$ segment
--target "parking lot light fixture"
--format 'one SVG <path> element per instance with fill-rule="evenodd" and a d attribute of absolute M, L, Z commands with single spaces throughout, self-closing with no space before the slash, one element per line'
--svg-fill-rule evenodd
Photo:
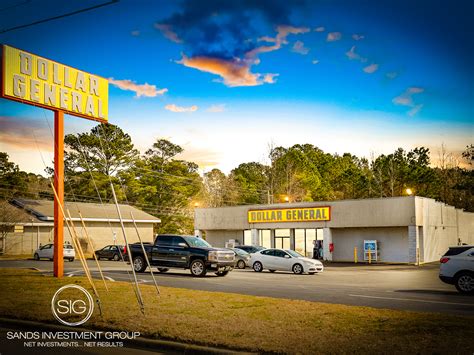
<path fill-rule="evenodd" d="M 405 191 L 408 196 L 409 196 L 413 195 L 413 190 L 410 188 L 406 188 L 406 190 Z"/>

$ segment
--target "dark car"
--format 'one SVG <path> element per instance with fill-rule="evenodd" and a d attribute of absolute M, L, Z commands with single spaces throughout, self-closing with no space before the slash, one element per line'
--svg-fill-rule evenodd
<path fill-rule="evenodd" d="M 245 251 L 250 254 L 252 254 L 262 250 L 266 249 L 266 248 L 259 246 L 240 245 L 239 245 L 237 245 L 234 247 Z"/>
<path fill-rule="evenodd" d="M 224 249 L 214 248 L 203 239 L 193 236 L 169 235 L 157 235 L 154 244 L 144 243 L 143 246 L 147 255 L 151 266 L 156 266 L 160 272 L 165 272 L 172 268 L 190 269 L 192 276 L 204 276 L 209 271 L 213 271 L 219 276 L 224 276 L 235 267 L 235 255 L 233 251 L 228 249 Z M 130 244 L 130 251 L 132 258 L 132 263 L 136 272 L 145 272 L 147 265 L 140 243 Z"/>
<path fill-rule="evenodd" d="M 95 254 L 98 260 L 99 259 L 103 258 L 105 259 L 117 261 L 122 260 L 122 256 L 126 256 L 124 254 L 124 247 L 121 245 L 108 245 L 101 249 L 95 251 Z"/>
<path fill-rule="evenodd" d="M 250 254 L 243 250 L 238 248 L 233 248 L 230 250 L 233 250 L 236 255 L 236 267 L 240 269 L 245 269 L 246 267 L 250 267 L 250 261 L 251 257 Z"/>

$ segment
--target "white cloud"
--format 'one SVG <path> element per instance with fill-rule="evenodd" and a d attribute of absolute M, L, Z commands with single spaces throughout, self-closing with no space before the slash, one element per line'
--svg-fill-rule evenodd
<path fill-rule="evenodd" d="M 416 115 L 423 107 L 425 105 L 421 104 L 417 104 L 419 105 L 415 105 L 412 109 L 407 112 L 408 115 L 412 117 Z"/>
<path fill-rule="evenodd" d="M 415 94 L 424 92 L 424 88 L 418 87 L 409 87 L 407 90 L 407 92 L 411 94 Z"/>
<path fill-rule="evenodd" d="M 364 39 L 365 37 L 364 35 L 354 34 L 353 33 L 352 38 L 357 41 Z"/>
<path fill-rule="evenodd" d="M 184 107 L 178 106 L 174 104 L 169 104 L 165 106 L 165 109 L 170 111 L 172 112 L 179 113 L 194 112 L 198 110 L 198 106 L 194 105 L 189 107 Z"/>
<path fill-rule="evenodd" d="M 160 30 L 165 37 L 170 40 L 176 43 L 181 43 L 183 42 L 178 36 L 176 32 L 174 32 L 171 25 L 155 23 L 154 26 L 156 29 Z"/>
<path fill-rule="evenodd" d="M 369 74 L 371 74 L 378 70 L 379 66 L 378 64 L 371 64 L 363 68 L 363 71 Z"/>
<path fill-rule="evenodd" d="M 140 31 L 138 30 L 133 30 L 132 32 L 131 30 L 131 35 L 136 37 L 140 35 Z"/>
<path fill-rule="evenodd" d="M 312 64 L 318 64 L 319 62 L 319 60 L 315 59 L 313 59 L 312 62 Z"/>
<path fill-rule="evenodd" d="M 211 105 L 208 109 L 207 107 L 206 112 L 217 113 L 226 111 L 225 110 L 225 104 L 217 104 L 215 105 Z"/>
<path fill-rule="evenodd" d="M 136 93 L 136 97 L 146 96 L 144 97 L 154 97 L 165 94 L 169 90 L 165 88 L 159 90 L 155 85 L 151 85 L 147 83 L 143 84 L 137 84 L 136 82 L 129 80 L 116 80 L 113 78 L 109 78 L 109 83 L 121 89 L 131 91 Z"/>
<path fill-rule="evenodd" d="M 329 32 L 327 36 L 327 42 L 331 42 L 340 40 L 342 37 L 342 33 L 340 32 Z"/>
<path fill-rule="evenodd" d="M 413 100 L 413 95 L 419 94 L 424 92 L 424 88 L 418 87 L 409 87 L 400 95 L 394 98 L 393 98 L 392 102 L 396 105 L 406 106 L 412 108 L 406 113 L 412 117 L 419 113 L 423 107 L 423 104 L 415 104 Z"/>
<path fill-rule="evenodd" d="M 310 50 L 309 48 L 305 47 L 304 43 L 301 41 L 299 40 L 295 42 L 292 48 L 292 51 L 296 53 L 298 53 L 304 55 L 308 54 Z"/>
<path fill-rule="evenodd" d="M 361 62 L 366 62 L 367 60 L 367 58 L 362 57 L 357 53 L 356 52 L 356 46 L 352 46 L 350 50 L 345 53 L 346 56 L 351 60 L 358 60 Z"/>
<path fill-rule="evenodd" d="M 388 78 L 391 79 L 395 79 L 398 75 L 400 73 L 393 71 L 395 72 L 388 72 L 384 75 Z"/>
<path fill-rule="evenodd" d="M 316 32 L 323 32 L 325 31 L 325 27 L 321 26 L 318 27 L 313 30 Z"/>

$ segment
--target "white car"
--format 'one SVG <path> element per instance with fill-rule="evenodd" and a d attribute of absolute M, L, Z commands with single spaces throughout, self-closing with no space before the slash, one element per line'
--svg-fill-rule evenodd
<path fill-rule="evenodd" d="M 33 256 L 35 260 L 39 260 L 43 258 L 50 259 L 48 260 L 53 260 L 54 250 L 54 245 L 52 244 L 47 244 L 43 246 L 42 246 L 35 251 Z M 63 253 L 63 255 L 64 259 L 68 259 L 70 262 L 74 261 L 75 257 L 75 251 L 72 245 L 68 244 L 64 244 Z"/>
<path fill-rule="evenodd" d="M 323 264 L 318 260 L 307 258 L 293 250 L 273 249 L 267 249 L 254 253 L 251 257 L 251 265 L 255 272 L 260 272 L 267 268 L 271 273 L 277 270 L 284 271 L 292 271 L 296 274 L 301 274 L 305 272 L 311 274 L 323 272 Z"/>
<path fill-rule="evenodd" d="M 474 294 L 474 246 L 458 246 L 456 247 L 451 247 L 440 260 L 440 264 L 441 262 L 439 277 L 443 282 L 454 285 L 460 293 Z"/>

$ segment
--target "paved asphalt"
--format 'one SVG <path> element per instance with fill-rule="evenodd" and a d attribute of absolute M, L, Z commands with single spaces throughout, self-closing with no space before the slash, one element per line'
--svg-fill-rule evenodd
<path fill-rule="evenodd" d="M 371 265 L 333 264 L 326 267 L 323 273 L 314 275 L 294 275 L 293 273 L 279 272 L 272 273 L 268 272 L 257 273 L 249 269 L 232 271 L 225 277 L 218 277 L 211 273 L 203 278 L 192 277 L 188 270 L 172 269 L 166 273 L 156 273 L 159 285 L 190 289 L 225 292 L 332 303 L 404 310 L 448 313 L 474 316 L 474 297 L 459 294 L 453 286 L 442 283 L 438 278 L 439 263 L 419 267 L 403 265 Z M 101 261 L 101 267 L 109 280 L 120 281 L 131 281 L 130 265 L 121 262 Z M 19 267 L 36 268 L 45 273 L 52 273 L 53 262 L 28 260 L 8 261 L 0 261 L 0 267 Z M 65 272 L 67 276 L 84 275 L 79 261 L 65 262 Z M 152 284 L 151 273 L 149 271 L 137 275 L 141 283 Z M 99 277 L 95 263 L 91 260 L 89 266 L 95 276 Z"/>

